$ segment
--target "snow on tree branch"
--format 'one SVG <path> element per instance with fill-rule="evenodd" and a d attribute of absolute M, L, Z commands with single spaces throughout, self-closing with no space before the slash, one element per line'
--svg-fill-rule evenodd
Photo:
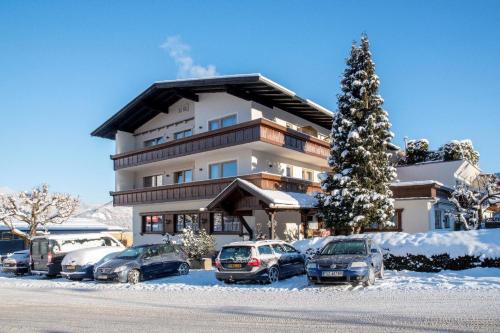
<path fill-rule="evenodd" d="M 50 194 L 48 185 L 44 184 L 41 186 L 33 188 L 31 192 L 22 192 L 16 195 L 8 195 L 0 197 L 0 222 L 7 226 L 12 233 L 27 241 L 36 235 L 37 229 L 42 226 L 47 232 L 48 224 L 61 224 L 65 222 L 75 213 L 79 206 L 79 198 L 74 198 L 67 194 Z M 20 223 L 26 223 L 28 227 L 26 232 L 19 230 L 16 226 Z"/>

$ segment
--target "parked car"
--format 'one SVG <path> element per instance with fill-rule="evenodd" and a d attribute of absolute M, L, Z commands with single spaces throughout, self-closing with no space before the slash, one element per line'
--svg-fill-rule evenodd
<path fill-rule="evenodd" d="M 21 251 L 17 251 L 9 255 L 3 260 L 2 265 L 2 272 L 14 273 L 16 275 L 23 275 L 29 273 L 29 266 L 30 254 L 29 250 L 25 250 Z"/>
<path fill-rule="evenodd" d="M 163 244 L 155 244 L 135 246 L 125 250 L 112 259 L 96 267 L 94 271 L 94 279 L 97 281 L 111 281 L 135 284 L 144 280 L 156 278 L 173 274 L 187 275 L 189 272 L 190 267 L 185 253 L 179 247 L 169 243 Z"/>
<path fill-rule="evenodd" d="M 273 283 L 283 278 L 305 273 L 305 257 L 291 245 L 282 241 L 268 241 L 251 241 L 231 243 L 222 247 L 216 259 L 216 278 L 220 281 L 227 283 L 232 283 L 238 281 L 255 281 L 267 283 Z"/>
<path fill-rule="evenodd" d="M 126 248 L 120 244 L 120 246 L 110 246 L 90 248 L 73 251 L 67 254 L 62 261 L 62 268 L 61 275 L 67 279 L 79 281 L 85 279 L 94 279 L 94 266 L 98 266 L 115 257 L 117 254 L 122 252 Z"/>
<path fill-rule="evenodd" d="M 30 248 L 31 260 L 30 268 L 33 274 L 45 275 L 52 277 L 59 275 L 62 269 L 61 263 L 66 254 L 70 252 L 86 248 L 103 247 L 122 247 L 121 243 L 113 237 L 109 235 L 100 233 L 94 234 L 55 234 L 33 237 Z"/>
<path fill-rule="evenodd" d="M 362 283 L 366 286 L 374 284 L 376 276 L 383 278 L 384 271 L 383 256 L 379 247 L 372 243 L 369 238 L 353 237 L 346 237 L 348 238 L 335 239 L 324 246 L 306 265 L 308 278 L 311 283 Z"/>

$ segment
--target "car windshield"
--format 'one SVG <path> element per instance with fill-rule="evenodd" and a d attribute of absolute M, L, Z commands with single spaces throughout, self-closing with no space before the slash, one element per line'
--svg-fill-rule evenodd
<path fill-rule="evenodd" d="M 143 254 L 146 248 L 144 247 L 140 247 L 136 248 L 130 248 L 122 252 L 117 256 L 116 255 L 116 259 L 135 259 L 139 257 L 139 256 Z"/>
<path fill-rule="evenodd" d="M 321 252 L 320 255 L 366 255 L 366 249 L 365 242 L 361 241 L 342 241 L 340 242 L 332 242 L 326 245 Z"/>
<path fill-rule="evenodd" d="M 241 260 L 248 259 L 251 255 L 251 247 L 247 246 L 241 246 L 237 247 L 224 247 L 221 251 L 220 256 L 220 260 Z"/>

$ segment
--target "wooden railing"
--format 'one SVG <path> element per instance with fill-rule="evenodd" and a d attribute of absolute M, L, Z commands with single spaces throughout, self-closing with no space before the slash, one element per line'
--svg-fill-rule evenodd
<path fill-rule="evenodd" d="M 144 148 L 111 156 L 114 163 L 115 170 L 183 156 L 253 142 L 260 141 L 295 150 L 303 153 L 322 158 L 327 158 L 329 154 L 329 143 L 319 139 L 297 131 L 284 127 L 266 119 L 259 119 L 247 122 L 208 132 L 197 134 L 190 137 L 169 142 L 151 147 Z"/>
<path fill-rule="evenodd" d="M 216 196 L 237 177 L 226 178 L 193 182 L 181 184 L 175 184 L 163 186 L 123 191 L 111 192 L 113 199 L 114 206 L 125 206 L 143 204 L 191 200 L 210 199 Z M 239 176 L 239 178 L 244 179 L 251 182 L 262 189 L 279 190 L 289 192 L 300 192 L 304 193 L 321 191 L 319 183 L 312 182 L 286 177 L 264 173 L 257 174 Z"/>

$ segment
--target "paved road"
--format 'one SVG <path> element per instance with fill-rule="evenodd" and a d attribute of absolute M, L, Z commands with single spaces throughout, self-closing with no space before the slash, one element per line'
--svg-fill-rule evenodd
<path fill-rule="evenodd" d="M 500 332 L 500 293 L 483 291 L 443 292 L 430 291 L 410 292 L 354 291 L 342 292 L 326 289 L 322 292 L 306 290 L 286 291 L 205 290 L 145 291 L 123 290 L 11 288 L 0 288 L 0 332 L 7 332 L 214 332 L 371 332 L 453 332 Z"/>

